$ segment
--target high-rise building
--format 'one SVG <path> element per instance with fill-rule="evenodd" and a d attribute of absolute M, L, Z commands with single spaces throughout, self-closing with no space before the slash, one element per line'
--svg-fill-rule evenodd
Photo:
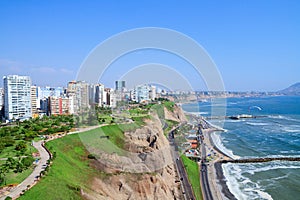
<path fill-rule="evenodd" d="M 69 110 L 71 110 L 75 113 L 80 113 L 80 112 L 85 110 L 90 107 L 90 84 L 84 81 L 73 81 L 68 83 L 67 94 L 68 98 L 73 97 L 73 101 L 71 105 L 72 106 L 74 106 Z"/>
<path fill-rule="evenodd" d="M 156 97 L 157 99 L 156 92 L 156 86 L 152 85 L 151 84 L 149 93 L 149 97 L 151 100 L 155 100 Z"/>
<path fill-rule="evenodd" d="M 30 94 L 31 98 L 31 107 L 32 117 L 35 118 L 33 117 L 38 117 L 37 104 L 37 87 L 35 86 L 31 86 L 31 90 Z"/>
<path fill-rule="evenodd" d="M 49 116 L 50 115 L 49 106 L 49 98 L 44 98 L 39 100 L 40 104 L 40 113 L 41 113 L 45 114 Z"/>
<path fill-rule="evenodd" d="M 4 101 L 4 92 L 3 88 L 0 88 L 0 122 L 2 119 L 3 115 Z"/>
<path fill-rule="evenodd" d="M 67 90 L 67 96 L 71 96 L 75 95 L 76 91 L 76 81 L 71 81 L 68 83 Z"/>
<path fill-rule="evenodd" d="M 150 89 L 148 85 L 146 84 L 142 84 L 144 85 L 139 85 L 134 88 L 131 93 L 131 100 L 134 101 L 139 102 L 139 103 L 144 101 L 148 101 L 150 100 L 149 97 L 149 91 Z"/>
<path fill-rule="evenodd" d="M 4 85 L 4 90 L 5 96 L 4 100 L 5 104 L 5 118 L 9 120 L 16 119 L 27 119 L 32 117 L 31 104 L 31 80 L 29 76 L 8 75 L 10 76 L 5 76 L 3 77 Z"/>
<path fill-rule="evenodd" d="M 120 92 L 124 92 L 125 90 L 125 81 L 115 81 L 115 91 Z"/>
<path fill-rule="evenodd" d="M 58 97 L 50 96 L 48 102 L 49 100 L 49 109 L 50 115 L 68 115 L 69 113 L 69 98 L 65 97 Z"/>
<path fill-rule="evenodd" d="M 83 81 L 80 81 L 76 82 L 76 89 L 75 100 L 76 110 L 75 108 L 76 113 L 83 111 L 88 108 L 90 107 L 89 102 L 89 84 L 87 82 Z"/>
<path fill-rule="evenodd" d="M 51 96 L 58 97 L 62 96 L 64 93 L 64 89 L 61 87 L 51 87 L 48 86 L 44 87 L 37 87 L 37 108 L 40 109 L 41 107 L 40 102 L 41 100 L 46 98 L 46 99 Z"/>
<path fill-rule="evenodd" d="M 89 93 L 90 105 L 94 105 L 101 106 L 103 103 L 104 87 L 104 85 L 102 84 L 91 84 L 90 87 Z"/>

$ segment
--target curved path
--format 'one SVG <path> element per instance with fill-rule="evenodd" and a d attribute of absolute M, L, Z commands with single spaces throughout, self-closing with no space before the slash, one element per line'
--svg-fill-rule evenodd
<path fill-rule="evenodd" d="M 18 197 L 19 197 L 23 190 L 26 190 L 28 185 L 33 186 L 37 181 L 37 177 L 39 177 L 40 173 L 45 170 L 45 168 L 47 165 L 47 160 L 51 159 L 50 158 L 50 156 L 46 150 L 42 145 L 44 141 L 39 141 L 37 142 L 33 142 L 33 146 L 37 149 L 40 155 L 40 160 L 39 160 L 37 165 L 34 169 L 32 173 L 21 183 L 10 191 L 9 193 L 4 196 L 0 197 L 0 200 L 4 200 L 8 196 L 14 198 L 12 199 L 16 199 Z"/>

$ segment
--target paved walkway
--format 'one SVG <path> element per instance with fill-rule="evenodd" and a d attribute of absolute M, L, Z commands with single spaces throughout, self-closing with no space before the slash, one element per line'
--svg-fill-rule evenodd
<path fill-rule="evenodd" d="M 40 175 L 40 172 L 44 171 L 47 165 L 47 160 L 51 159 L 48 153 L 42 145 L 43 141 L 39 141 L 37 142 L 33 142 L 33 146 L 37 149 L 40 155 L 40 159 L 37 165 L 33 171 L 24 181 L 4 195 L 5 196 L 0 197 L 0 200 L 4 200 L 8 195 L 14 199 L 15 199 L 20 196 L 23 190 L 26 190 L 28 185 L 33 186 L 36 182 L 37 184 L 37 179 L 36 177 Z M 100 125 L 92 126 L 90 127 L 80 128 L 76 131 L 68 133 L 68 135 L 70 134 L 74 134 L 90 130 L 95 129 L 99 127 L 107 125 L 108 124 L 104 124 Z M 57 136 L 49 138 L 46 142 L 65 136 L 66 135 L 60 135 L 62 136 Z"/>
<path fill-rule="evenodd" d="M 24 158 L 29 157 L 27 156 L 23 156 L 19 157 L 11 157 L 15 159 Z M 0 158 L 1 161 L 4 161 L 8 159 L 9 158 Z"/>
<path fill-rule="evenodd" d="M 21 194 L 23 190 L 26 190 L 28 185 L 32 186 L 33 185 L 37 182 L 37 178 L 35 177 L 39 176 L 41 171 L 45 171 L 44 170 L 47 164 L 47 160 L 51 159 L 48 153 L 42 145 L 43 141 L 39 141 L 37 142 L 33 142 L 33 146 L 37 149 L 40 155 L 40 159 L 37 165 L 34 169 L 32 173 L 21 183 L 16 187 L 12 189 L 9 193 L 2 197 L 0 197 L 0 200 L 4 200 L 7 196 L 13 197 L 11 198 L 15 199 L 20 196 L 20 192 Z"/>

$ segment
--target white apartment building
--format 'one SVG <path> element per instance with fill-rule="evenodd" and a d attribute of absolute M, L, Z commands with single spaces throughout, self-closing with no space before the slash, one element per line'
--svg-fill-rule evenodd
<path fill-rule="evenodd" d="M 5 114 L 5 118 L 9 120 L 16 119 L 27 119 L 31 117 L 32 117 L 31 104 L 31 80 L 29 76 L 8 75 L 3 77 L 4 85 L 4 91 L 5 95 L 4 96 Z"/>
<path fill-rule="evenodd" d="M 148 101 L 150 100 L 149 95 L 150 88 L 149 87 L 147 84 L 145 84 L 141 85 L 135 86 L 133 90 L 132 89 L 130 96 L 131 94 L 131 100 L 134 101 L 141 103 L 140 102 Z"/>

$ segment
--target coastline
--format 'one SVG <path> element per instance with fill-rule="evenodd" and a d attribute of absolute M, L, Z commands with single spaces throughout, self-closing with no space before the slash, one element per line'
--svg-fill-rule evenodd
<path fill-rule="evenodd" d="M 207 150 L 214 149 L 216 152 L 214 159 L 209 162 L 208 170 L 208 174 L 210 179 L 210 187 L 212 191 L 215 195 L 214 194 L 215 199 L 230 199 L 237 200 L 236 198 L 231 192 L 228 187 L 226 183 L 227 182 L 226 177 L 225 177 L 223 172 L 221 160 L 231 160 L 232 158 L 228 156 L 215 146 L 215 145 L 212 138 L 211 137 L 211 133 L 217 130 L 213 129 L 215 128 L 210 128 L 210 129 L 203 131 L 204 135 L 204 143 L 206 144 Z"/>
<path fill-rule="evenodd" d="M 223 164 L 219 162 L 215 162 L 217 163 L 214 163 L 214 167 L 215 169 L 218 182 L 219 186 L 220 184 L 221 193 L 227 198 L 231 200 L 237 200 L 237 199 L 230 191 L 226 183 L 227 182 L 223 172 L 222 165 Z"/>
<path fill-rule="evenodd" d="M 210 161 L 208 167 L 207 166 L 207 171 L 209 178 L 209 183 L 213 196 L 214 199 L 230 199 L 237 200 L 237 199 L 230 191 L 226 183 L 227 182 L 226 177 L 225 177 L 223 172 L 221 160 L 229 160 L 234 159 L 228 155 L 224 152 L 219 149 L 215 144 L 211 136 L 212 133 L 216 131 L 224 131 L 224 129 L 219 129 L 210 123 L 205 120 L 200 116 L 200 117 L 190 112 L 185 111 L 185 113 L 196 118 L 198 122 L 201 121 L 204 123 L 208 124 L 208 129 L 202 129 L 204 137 L 204 144 L 200 144 L 203 145 L 205 144 L 206 151 L 209 152 L 213 149 L 216 153 L 214 159 Z"/>

